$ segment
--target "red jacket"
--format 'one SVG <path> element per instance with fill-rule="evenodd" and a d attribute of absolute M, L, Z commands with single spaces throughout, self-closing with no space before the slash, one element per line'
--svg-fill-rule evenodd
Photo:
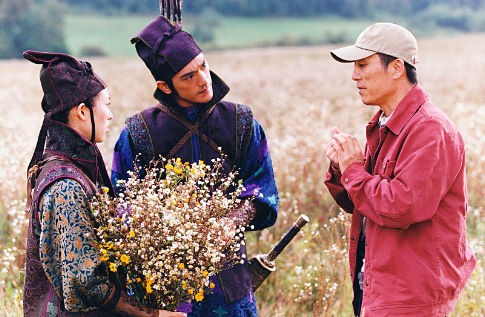
<path fill-rule="evenodd" d="M 362 306 L 366 316 L 443 316 L 452 310 L 476 263 L 476 259 L 466 239 L 467 190 L 466 183 L 464 142 L 459 132 L 442 111 L 430 102 L 427 93 L 417 84 L 399 104 L 386 125 L 381 128 L 378 122 L 381 110 L 375 115 L 366 127 L 367 139 L 365 154 L 365 164 L 353 163 L 342 173 L 330 167 L 325 183 L 337 203 L 346 211 L 353 214 L 351 227 L 349 252 L 350 272 L 355 272 L 357 245 L 363 217 L 367 217 L 365 256 L 364 291 Z"/>

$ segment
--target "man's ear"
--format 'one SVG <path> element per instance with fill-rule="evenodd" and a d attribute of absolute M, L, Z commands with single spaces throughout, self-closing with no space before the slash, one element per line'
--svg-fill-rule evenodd
<path fill-rule="evenodd" d="M 392 67 L 392 74 L 394 79 L 398 79 L 403 76 L 405 76 L 405 65 L 403 60 L 401 59 L 395 59 L 390 66 Z"/>
<path fill-rule="evenodd" d="M 158 81 L 156 82 L 158 89 L 159 89 L 163 92 L 168 95 L 172 93 L 172 91 L 168 85 L 165 81 Z"/>

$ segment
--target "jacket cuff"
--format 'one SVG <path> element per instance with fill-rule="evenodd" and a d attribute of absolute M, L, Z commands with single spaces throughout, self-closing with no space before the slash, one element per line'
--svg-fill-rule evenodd
<path fill-rule="evenodd" d="M 324 182 L 326 183 L 329 182 L 339 185 L 340 183 L 341 173 L 340 169 L 337 168 L 330 163 L 329 167 L 326 173 Z"/>
<path fill-rule="evenodd" d="M 338 167 L 334 166 L 334 164 L 330 162 L 330 164 L 329 168 L 333 173 L 333 174 L 337 176 L 341 175 L 341 171 Z"/>
<path fill-rule="evenodd" d="M 346 168 L 341 177 L 341 183 L 349 194 L 349 196 L 353 196 L 351 194 L 351 190 L 354 185 L 361 182 L 365 177 L 370 175 L 365 169 L 363 163 L 361 162 L 354 162 Z"/>

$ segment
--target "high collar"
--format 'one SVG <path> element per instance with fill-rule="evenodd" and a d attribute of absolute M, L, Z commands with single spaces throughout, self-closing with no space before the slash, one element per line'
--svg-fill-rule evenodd
<path fill-rule="evenodd" d="M 429 99 L 428 93 L 424 90 L 420 84 L 416 84 L 406 95 L 399 103 L 393 112 L 391 116 L 385 125 L 390 131 L 396 135 L 399 135 L 403 128 L 425 101 Z M 368 124 L 369 129 L 377 124 L 378 124 L 380 115 L 382 114 L 382 110 L 379 110 L 374 116 Z"/>
<path fill-rule="evenodd" d="M 213 95 L 212 99 L 208 102 L 203 104 L 198 104 L 199 115 L 201 115 L 212 108 L 216 104 L 218 103 L 226 96 L 230 89 L 228 85 L 220 78 L 214 72 L 210 71 L 212 82 Z M 184 115 L 184 112 L 179 109 L 182 107 L 173 104 L 172 98 L 169 97 L 169 95 L 165 94 L 158 89 L 154 92 L 154 97 L 171 110 L 180 114 Z"/>
<path fill-rule="evenodd" d="M 50 121 L 44 154 L 44 158 L 54 155 L 59 155 L 67 158 L 79 167 L 94 184 L 98 184 L 112 189 L 103 160 L 102 156 L 96 144 L 91 142 L 74 129 L 63 123 L 55 121 Z"/>

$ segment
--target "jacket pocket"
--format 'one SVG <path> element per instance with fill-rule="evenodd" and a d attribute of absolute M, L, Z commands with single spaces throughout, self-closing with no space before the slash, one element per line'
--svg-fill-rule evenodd
<path fill-rule="evenodd" d="M 381 175 L 385 177 L 388 179 L 393 179 L 395 175 L 394 176 L 394 171 L 396 163 L 396 161 L 393 161 L 387 160 L 384 165 L 383 170 L 383 174 Z"/>

